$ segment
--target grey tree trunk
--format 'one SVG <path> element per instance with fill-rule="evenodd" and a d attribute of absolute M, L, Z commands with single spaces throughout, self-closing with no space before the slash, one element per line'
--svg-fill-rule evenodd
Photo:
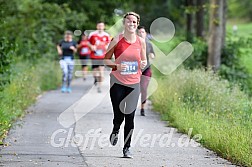
<path fill-rule="evenodd" d="M 209 32 L 208 51 L 208 56 L 207 65 L 215 71 L 216 71 L 219 69 L 221 61 L 221 54 L 224 31 L 223 26 L 224 5 L 224 0 L 210 0 L 210 17 Z"/>
<path fill-rule="evenodd" d="M 205 0 L 197 0 L 196 3 L 197 8 L 196 17 L 196 33 L 197 37 L 204 37 L 204 11 L 203 6 L 205 2 Z"/>

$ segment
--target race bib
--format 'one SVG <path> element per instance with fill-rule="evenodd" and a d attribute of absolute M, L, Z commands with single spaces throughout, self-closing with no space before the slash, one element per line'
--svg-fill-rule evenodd
<path fill-rule="evenodd" d="M 124 75 L 128 75 L 137 74 L 138 68 L 138 62 L 136 61 L 122 61 L 121 64 L 123 64 L 127 65 L 127 69 L 125 71 L 121 71 L 121 74 Z"/>
<path fill-rule="evenodd" d="M 81 54 L 83 54 L 83 55 L 88 53 L 88 49 L 89 48 L 85 47 L 81 49 Z"/>
<path fill-rule="evenodd" d="M 95 56 L 103 56 L 104 54 L 102 49 L 99 49 L 95 51 Z"/>

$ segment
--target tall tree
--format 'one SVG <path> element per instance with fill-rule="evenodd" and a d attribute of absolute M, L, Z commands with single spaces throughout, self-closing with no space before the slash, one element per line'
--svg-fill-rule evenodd
<path fill-rule="evenodd" d="M 226 25 L 227 11 L 227 0 L 223 0 L 223 17 L 222 15 L 223 19 L 222 24 L 223 31 L 222 42 L 222 46 L 221 44 L 222 50 L 225 46 L 226 32 Z"/>
<path fill-rule="evenodd" d="M 186 13 L 186 27 L 187 37 L 187 41 L 192 42 L 193 32 L 193 19 L 192 10 L 191 10 L 193 6 L 194 5 L 193 0 L 187 0 L 185 1 Z"/>
<path fill-rule="evenodd" d="M 224 0 L 210 0 L 210 17 L 209 32 L 208 51 L 208 58 L 207 65 L 215 71 L 216 71 L 219 69 L 221 60 L 221 52 L 223 44 L 224 30 L 224 25 L 225 20 L 223 19 L 225 14 L 224 6 Z"/>
<path fill-rule="evenodd" d="M 204 35 L 204 10 L 203 6 L 205 2 L 205 0 L 197 0 L 196 3 L 197 8 L 196 15 L 196 33 L 197 37 L 203 37 Z"/>

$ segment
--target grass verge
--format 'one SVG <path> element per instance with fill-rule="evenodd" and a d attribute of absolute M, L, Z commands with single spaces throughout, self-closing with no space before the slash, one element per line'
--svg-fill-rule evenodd
<path fill-rule="evenodd" d="M 9 85 L 8 83 L 0 94 L 0 144 L 3 144 L 3 140 L 6 136 L 10 127 L 12 126 L 13 122 L 25 114 L 25 109 L 35 102 L 36 98 L 42 91 L 46 90 L 53 89 L 59 86 L 60 82 L 60 69 L 58 63 L 53 61 L 45 60 L 41 60 L 36 66 L 32 66 L 27 62 L 18 63 L 13 66 L 13 74 Z"/>
<path fill-rule="evenodd" d="M 236 87 L 231 87 L 227 81 L 222 80 L 217 76 L 209 72 L 205 72 L 204 70 L 196 70 L 190 71 L 181 69 L 166 77 L 161 77 L 157 80 L 159 85 L 158 89 L 151 98 L 155 110 L 160 112 L 163 118 L 169 121 L 170 125 L 175 127 L 182 132 L 188 132 L 189 128 L 193 128 L 193 135 L 199 134 L 203 135 L 200 143 L 227 159 L 237 164 L 248 166 L 252 166 L 252 120 L 252 108 L 251 99 Z M 154 76 L 158 77 L 156 71 Z"/>

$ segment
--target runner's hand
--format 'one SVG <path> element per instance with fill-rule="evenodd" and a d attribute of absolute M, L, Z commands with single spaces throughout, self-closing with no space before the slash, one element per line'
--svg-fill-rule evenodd
<path fill-rule="evenodd" d="M 74 51 L 75 49 L 75 47 L 74 46 L 70 46 L 70 49 Z"/>
<path fill-rule="evenodd" d="M 97 48 L 96 45 L 91 45 L 90 48 L 92 51 L 96 51 Z"/>
<path fill-rule="evenodd" d="M 58 53 L 59 56 L 62 56 L 63 52 L 62 54 L 62 50 L 59 50 Z"/>
<path fill-rule="evenodd" d="M 127 67 L 127 65 L 125 64 L 117 64 L 117 70 L 120 71 L 126 71 Z"/>
<path fill-rule="evenodd" d="M 152 60 L 153 59 L 155 58 L 155 55 L 152 53 L 150 53 L 149 56 Z"/>
<path fill-rule="evenodd" d="M 143 69 L 145 68 L 147 64 L 147 60 L 144 60 L 140 62 L 140 68 Z"/>

